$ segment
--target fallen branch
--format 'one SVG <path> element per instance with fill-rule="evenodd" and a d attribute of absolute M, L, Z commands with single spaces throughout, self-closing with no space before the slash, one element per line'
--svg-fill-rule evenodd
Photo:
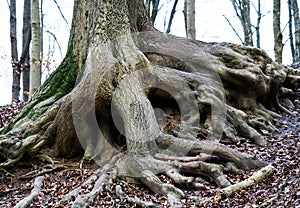
<path fill-rule="evenodd" d="M 227 187 L 220 190 L 220 194 L 222 197 L 223 198 L 232 196 L 234 193 L 242 189 L 244 189 L 260 182 L 266 178 L 272 175 L 276 169 L 271 165 L 269 165 L 259 170 L 252 175 L 252 176 L 245 180 L 235 184 Z"/>
<path fill-rule="evenodd" d="M 29 195 L 20 201 L 19 202 L 18 204 L 13 207 L 16 208 L 23 208 L 28 207 L 34 198 L 38 195 L 43 184 L 44 176 L 40 176 L 36 178 L 34 182 L 34 187 L 31 192 L 30 195 Z"/>

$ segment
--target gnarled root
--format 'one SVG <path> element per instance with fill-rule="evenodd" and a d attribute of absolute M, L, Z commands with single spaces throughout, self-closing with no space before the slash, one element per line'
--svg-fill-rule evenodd
<path fill-rule="evenodd" d="M 32 122 L 27 119 L 20 120 L 11 131 L 6 134 L 0 136 L 0 152 L 2 156 L 7 160 L 1 163 L 0 162 L 0 167 L 8 167 L 12 166 L 20 160 L 25 154 L 31 156 L 35 156 L 43 147 L 44 149 L 45 144 L 49 143 L 49 138 L 52 138 L 54 130 L 56 129 L 56 123 L 52 121 L 54 120 L 56 116 L 60 106 L 59 104 L 55 104 L 54 106 L 50 108 L 40 117 L 36 121 Z"/>

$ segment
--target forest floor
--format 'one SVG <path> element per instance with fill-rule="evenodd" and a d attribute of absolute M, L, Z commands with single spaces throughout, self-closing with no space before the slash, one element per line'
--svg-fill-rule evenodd
<path fill-rule="evenodd" d="M 185 192 L 187 197 L 182 200 L 185 207 L 295 207 L 300 207 L 300 128 L 300 93 L 299 89 L 296 96 L 292 98 L 295 108 L 291 114 L 282 114 L 282 118 L 277 119 L 275 124 L 281 132 L 273 134 L 267 131 L 263 131 L 268 141 L 267 147 L 260 147 L 247 141 L 232 146 L 240 151 L 249 153 L 273 165 L 277 170 L 271 177 L 258 184 L 236 193 L 233 197 L 215 201 L 214 196 L 218 193 L 219 189 L 215 186 L 202 180 L 205 186 L 202 190 L 194 190 L 188 187 L 181 187 Z M 0 170 L 0 207 L 12 207 L 19 201 L 29 194 L 33 187 L 34 177 L 40 174 L 44 175 L 44 182 L 40 193 L 32 202 L 30 207 L 69 207 L 70 204 L 65 205 L 59 204 L 61 197 L 80 184 L 91 175 L 94 170 L 99 167 L 95 164 L 86 164 L 80 169 L 79 164 L 80 158 L 71 160 L 60 160 L 53 166 L 48 166 L 39 162 L 35 162 L 29 165 L 26 162 L 8 170 Z M 116 185 L 120 185 L 128 196 L 135 197 L 158 204 L 161 207 L 166 207 L 166 198 L 160 195 L 154 194 L 143 186 L 125 183 L 124 181 L 119 181 L 114 183 L 104 192 L 97 196 L 92 207 L 138 207 L 131 204 L 125 199 L 118 198 L 115 191 Z M 16 103 L 12 105 L 0 107 L 0 113 L 2 122 L 0 125 L 6 125 L 23 107 L 23 103 Z M 235 174 L 227 174 L 227 178 L 233 183 L 241 181 L 249 177 L 254 171 L 248 171 Z M 161 175 L 160 179 L 171 184 L 171 182 L 167 177 Z M 93 188 L 88 186 L 82 188 L 88 192 Z"/>

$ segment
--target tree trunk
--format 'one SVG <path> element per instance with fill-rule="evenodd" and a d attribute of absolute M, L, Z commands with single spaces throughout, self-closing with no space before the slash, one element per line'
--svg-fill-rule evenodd
<path fill-rule="evenodd" d="M 300 60 L 300 22 L 299 9 L 298 5 L 297 0 L 292 0 L 291 2 L 293 14 L 294 23 L 295 35 L 295 62 L 299 62 Z"/>
<path fill-rule="evenodd" d="M 151 21 L 152 25 L 154 25 L 156 18 L 159 8 L 159 6 L 160 0 L 146 0 L 146 6 L 147 14 Z"/>
<path fill-rule="evenodd" d="M 171 11 L 171 12 L 168 25 L 166 32 L 166 33 L 170 33 L 173 20 L 174 16 L 176 12 L 176 8 L 178 3 L 178 0 L 175 0 L 173 7 Z"/>
<path fill-rule="evenodd" d="M 260 41 L 261 43 L 260 36 L 260 27 L 262 15 L 261 10 L 261 0 L 258 0 L 257 3 L 258 4 L 257 7 L 258 5 L 257 12 L 257 23 L 255 29 L 256 27 L 256 47 L 259 48 L 260 48 Z"/>
<path fill-rule="evenodd" d="M 32 0 L 31 4 L 32 8 L 31 10 L 32 18 L 31 22 L 32 36 L 31 58 L 30 71 L 30 95 L 31 95 L 38 89 L 41 84 L 41 62 L 40 64 L 41 58 L 41 53 L 40 55 L 41 49 L 41 36 L 40 31 L 41 33 L 40 24 L 40 13 L 39 9 L 40 7 L 39 0 Z"/>
<path fill-rule="evenodd" d="M 30 73 L 29 75 L 30 67 L 30 62 L 29 47 L 31 40 L 31 27 L 30 23 L 31 19 L 31 0 L 24 0 L 23 17 L 23 29 L 22 34 L 23 32 L 22 38 L 23 36 L 22 47 L 22 53 L 21 58 L 22 68 L 23 88 L 23 101 L 27 102 L 28 101 L 29 89 L 29 79 Z"/>
<path fill-rule="evenodd" d="M 282 63 L 282 53 L 283 47 L 282 38 L 281 25 L 280 27 L 281 21 L 280 22 L 281 10 L 281 0 L 274 0 L 273 3 L 273 20 L 274 46 L 275 57 L 275 61 L 279 63 Z"/>
<path fill-rule="evenodd" d="M 243 28 L 244 34 L 244 45 L 249 46 L 253 46 L 253 42 L 252 33 L 251 27 L 252 27 L 250 15 L 250 1 L 248 0 L 243 0 L 239 1 L 235 0 L 231 0 L 232 3 L 237 16 L 239 19 Z"/>
<path fill-rule="evenodd" d="M 296 59 L 295 52 L 294 40 L 293 27 L 293 19 L 292 4 L 292 0 L 288 0 L 288 4 L 289 20 L 288 24 L 289 26 L 289 34 L 290 46 L 292 57 L 293 62 L 294 64 Z"/>
<path fill-rule="evenodd" d="M 184 12 L 185 16 L 186 28 L 186 36 L 187 38 L 192 40 L 196 40 L 196 35 L 195 18 L 195 1 L 193 0 L 185 0 Z"/>
<path fill-rule="evenodd" d="M 10 29 L 11 49 L 11 56 L 12 60 L 11 61 L 13 72 L 12 94 L 12 100 L 18 101 L 19 100 L 20 90 L 20 71 L 18 57 L 17 40 L 17 36 L 16 23 L 17 25 L 16 18 L 16 2 L 15 0 L 11 0 L 10 3 Z"/>
<path fill-rule="evenodd" d="M 154 192 L 167 195 L 171 207 L 180 206 L 180 199 L 185 194 L 173 185 L 163 183 L 156 175 L 162 173 L 173 179 L 175 183 L 194 184 L 194 178 L 183 175 L 201 175 L 209 178 L 220 187 L 225 187 L 231 184 L 223 173 L 224 167 L 227 163 L 233 163 L 237 168 L 248 170 L 264 166 L 267 164 L 249 155 L 228 147 L 220 142 L 226 140 L 233 142 L 239 142 L 238 134 L 248 138 L 258 145 L 265 145 L 266 141 L 257 129 L 277 130 L 272 123 L 272 116 L 278 115 L 271 110 L 284 109 L 279 103 L 278 92 L 288 78 L 292 83 L 299 78 L 289 69 L 273 61 L 263 50 L 226 43 L 208 43 L 193 41 L 159 32 L 153 28 L 145 10 L 142 0 L 91 1 L 79 0 L 74 3 L 73 20 L 67 54 L 60 66 L 37 91 L 18 117 L 0 132 L 0 140 L 1 168 L 17 165 L 22 158 L 46 158 L 59 156 L 68 158 L 81 155 L 86 159 L 93 160 L 104 167 L 94 174 L 100 175 L 93 190 L 84 196 L 80 194 L 80 187 L 65 196 L 62 201 L 69 201 L 73 195 L 77 196 L 72 207 L 84 207 L 114 178 L 133 179 L 146 185 Z M 205 160 L 202 154 L 217 158 L 220 163 L 214 163 L 215 160 Z M 96 179 L 92 176 L 86 183 Z"/>

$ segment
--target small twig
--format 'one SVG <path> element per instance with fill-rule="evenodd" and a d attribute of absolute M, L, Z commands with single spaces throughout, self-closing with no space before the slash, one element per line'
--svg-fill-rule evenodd
<path fill-rule="evenodd" d="M 255 208 L 261 208 L 265 207 L 271 203 L 273 201 L 277 199 L 277 196 L 276 196 L 274 197 L 273 197 L 265 202 L 261 204 L 256 206 L 254 205 Z"/>
<path fill-rule="evenodd" d="M 36 170 L 30 172 L 18 178 L 21 179 L 29 179 L 39 176 L 49 173 L 56 172 L 54 171 L 65 169 L 66 167 L 62 165 L 58 166 L 57 166 L 51 169 L 47 170 L 40 171 Z"/>
<path fill-rule="evenodd" d="M 228 18 L 224 15 L 223 16 L 226 20 L 236 35 L 238 37 L 242 44 L 244 44 L 244 42 L 236 30 L 233 26 Z"/>
<path fill-rule="evenodd" d="M 56 0 L 54 0 L 55 3 L 62 17 L 66 24 L 68 29 L 70 30 L 70 27 L 67 20 L 63 14 L 63 13 L 59 5 Z"/>
<path fill-rule="evenodd" d="M 54 38 L 54 42 L 56 42 L 59 48 L 59 50 L 62 57 L 62 50 L 58 40 L 57 39 L 56 35 L 52 32 L 48 30 L 45 32 L 48 33 Z"/>

